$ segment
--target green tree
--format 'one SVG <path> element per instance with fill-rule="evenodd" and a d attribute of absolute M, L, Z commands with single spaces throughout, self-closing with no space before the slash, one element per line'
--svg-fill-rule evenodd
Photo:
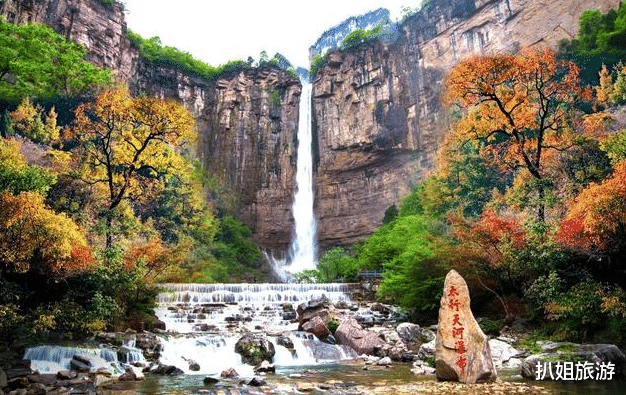
<path fill-rule="evenodd" d="M 449 259 L 447 244 L 442 236 L 444 227 L 439 221 L 423 216 L 411 215 L 402 217 L 380 229 L 365 242 L 362 249 L 357 257 L 357 267 L 374 270 L 384 269 L 383 275 L 378 294 L 379 297 L 414 311 L 433 311 L 437 308 Z"/>
<path fill-rule="evenodd" d="M 56 181 L 56 177 L 47 170 L 36 166 L 29 165 L 20 153 L 18 144 L 15 142 L 0 140 L 0 193 L 8 192 L 14 195 L 18 195 L 22 192 L 37 192 L 43 196 Z"/>
<path fill-rule="evenodd" d="M 112 79 L 112 73 L 108 70 L 99 68 L 84 60 L 88 51 L 82 46 L 68 41 L 49 27 L 34 23 L 23 25 L 15 25 L 0 19 L 0 98 L 9 101 L 16 102 L 27 96 L 34 96 L 40 98 L 46 98 L 59 95 L 68 96 L 109 84 Z"/>

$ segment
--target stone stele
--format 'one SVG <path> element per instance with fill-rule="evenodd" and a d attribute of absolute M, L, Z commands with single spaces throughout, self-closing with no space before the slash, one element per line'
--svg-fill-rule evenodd
<path fill-rule="evenodd" d="M 482 332 L 471 311 L 469 291 L 465 281 L 456 271 L 452 270 L 446 276 L 443 295 L 441 299 L 436 344 L 436 375 L 439 380 L 452 381 L 458 381 L 462 383 L 494 382 L 497 376 L 486 335 Z"/>

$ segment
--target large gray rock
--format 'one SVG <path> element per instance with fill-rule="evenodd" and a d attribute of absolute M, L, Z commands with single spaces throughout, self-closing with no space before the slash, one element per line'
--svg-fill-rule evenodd
<path fill-rule="evenodd" d="M 489 346 L 491 351 L 492 359 L 496 368 L 520 368 L 524 359 L 524 357 L 528 355 L 525 351 L 518 350 L 511 346 L 510 342 L 500 339 L 489 339 Z"/>
<path fill-rule="evenodd" d="M 373 355 L 378 353 L 381 349 L 387 345 L 377 334 L 364 330 L 355 319 L 352 318 L 345 320 L 340 324 L 335 333 L 337 344 L 345 345 L 355 350 L 359 354 L 364 354 Z"/>
<path fill-rule="evenodd" d="M 397 332 L 401 339 L 407 342 L 411 342 L 417 340 L 420 334 L 420 326 L 412 323 L 405 322 L 400 324 L 396 329 Z"/>
<path fill-rule="evenodd" d="M 441 380 L 456 381 L 463 383 L 492 382 L 498 377 L 493 363 L 487 338 L 480 328 L 471 311 L 469 291 L 464 279 L 455 271 L 451 270 L 446 276 L 443 295 L 440 302 L 439 317 L 436 344 L 436 356 L 435 365 L 437 378 Z"/>
<path fill-rule="evenodd" d="M 269 341 L 265 335 L 257 334 L 247 334 L 238 340 L 235 346 L 235 351 L 241 355 L 243 362 L 254 366 L 259 365 L 265 360 L 272 362 L 272 359 L 275 354 L 275 349 L 273 343 Z"/>

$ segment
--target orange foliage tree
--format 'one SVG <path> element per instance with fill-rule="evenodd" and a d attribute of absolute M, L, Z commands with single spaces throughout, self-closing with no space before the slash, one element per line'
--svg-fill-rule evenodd
<path fill-rule="evenodd" d="M 82 143 L 83 166 L 80 173 L 80 178 L 87 183 L 95 186 L 104 198 L 107 214 L 106 245 L 111 246 L 112 241 L 111 224 L 114 211 L 124 199 L 137 198 L 152 190 L 158 190 L 163 176 L 186 170 L 186 164 L 179 152 L 179 147 L 195 138 L 193 117 L 177 102 L 144 96 L 132 98 L 127 87 L 119 86 L 99 94 L 94 103 L 87 103 L 78 107 L 75 113 L 76 117 L 72 132 Z"/>
<path fill-rule="evenodd" d="M 481 55 L 468 58 L 458 63 L 450 72 L 446 81 L 446 97 L 448 102 L 457 104 L 464 109 L 464 118 L 454 127 L 452 140 L 464 144 L 470 141 L 481 141 L 488 144 L 483 152 L 504 168 L 513 169 L 526 169 L 533 178 L 538 199 L 537 218 L 545 222 L 545 150 L 563 151 L 572 146 L 574 141 L 571 125 L 571 106 L 576 100 L 590 98 L 590 92 L 581 88 L 579 84 L 579 70 L 575 63 L 557 60 L 554 51 L 543 48 L 529 48 L 521 51 L 516 55 L 508 54 Z"/>
<path fill-rule="evenodd" d="M 565 219 L 561 224 L 557 237 L 558 241 L 563 245 L 572 249 L 594 254 L 610 253 L 626 247 L 626 158 L 616 164 L 612 175 L 600 183 L 592 183 L 580 193 L 569 210 Z"/>
<path fill-rule="evenodd" d="M 500 264 L 503 258 L 504 254 L 501 247 L 506 243 L 510 243 L 513 247 L 518 249 L 524 246 L 526 239 L 525 231 L 523 227 L 516 218 L 506 218 L 498 214 L 491 208 L 487 208 L 483 212 L 478 220 L 474 222 L 470 222 L 460 217 L 451 216 L 450 218 L 455 226 L 455 237 L 465 243 L 465 248 L 474 251 L 474 255 L 482 256 L 492 265 L 496 265 Z"/>
<path fill-rule="evenodd" d="M 63 214 L 56 214 L 45 206 L 43 196 L 34 192 L 23 192 L 16 196 L 9 193 L 0 194 L 0 266 L 3 278 L 10 274 L 34 271 L 48 275 L 66 275 L 85 270 L 95 264 L 90 248 L 87 243 L 84 233 L 70 218 Z"/>

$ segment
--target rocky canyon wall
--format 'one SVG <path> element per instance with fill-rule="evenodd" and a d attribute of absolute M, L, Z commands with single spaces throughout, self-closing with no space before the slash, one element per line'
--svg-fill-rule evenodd
<path fill-rule="evenodd" d="M 126 26 L 123 6 L 117 2 L 110 7 L 104 6 L 100 0 L 0 0 L 0 12 L 13 22 L 20 23 L 34 21 L 46 24 L 68 38 L 84 45 L 89 50 L 88 59 L 95 64 L 113 69 L 118 77 L 128 82 L 134 94 L 143 92 L 180 101 L 195 117 L 199 135 L 198 154 L 207 172 L 233 195 L 232 208 L 239 219 L 252 229 L 254 238 L 262 245 L 275 251 L 285 251 L 292 238 L 293 220 L 291 209 L 295 184 L 296 143 L 299 102 L 301 87 L 299 80 L 277 67 L 252 68 L 224 75 L 214 81 L 210 81 L 190 75 L 167 65 L 159 65 L 145 61 L 131 45 L 125 33 Z"/>
<path fill-rule="evenodd" d="M 123 4 L 115 3 L 110 6 L 106 6 L 99 0 L 0 0 L 0 14 L 5 15 L 8 21 L 18 23 L 24 23 L 32 21 L 46 24 L 67 38 L 85 46 L 88 51 L 87 59 L 98 66 L 102 66 L 115 70 L 117 76 L 128 81 L 131 75 L 134 61 L 138 56 L 138 52 L 133 48 L 125 34 L 126 26 Z"/>
<path fill-rule="evenodd" d="M 605 11 L 618 5 L 620 0 L 434 0 L 401 24 L 397 41 L 371 43 L 350 51 L 333 51 L 316 76 L 313 87 L 313 113 L 316 207 L 319 240 L 322 247 L 352 243 L 369 235 L 380 225 L 386 208 L 397 203 L 433 168 L 436 152 L 445 134 L 448 116 L 439 99 L 446 71 L 457 61 L 470 54 L 514 50 L 522 46 L 555 44 L 559 39 L 575 37 L 579 13 L 593 7 Z M 142 60 L 125 35 L 126 24 L 122 5 L 104 6 L 100 0 L 0 0 L 0 12 L 12 21 L 23 22 L 31 20 L 46 23 L 65 36 L 87 46 L 91 62 L 111 68 L 137 92 L 143 91 L 183 102 L 196 118 L 200 135 L 198 153 L 206 169 L 235 192 L 237 214 L 253 231 L 260 244 L 275 251 L 285 251 L 291 239 L 293 226 L 291 207 L 294 194 L 298 105 L 301 88 L 299 81 L 278 68 L 249 69 L 208 82 L 165 65 L 157 65 Z"/>
<path fill-rule="evenodd" d="M 583 10 L 595 8 L 606 11 L 619 5 L 619 0 L 437 0 L 425 5 L 421 11 L 407 19 L 400 27 L 400 38 L 393 42 L 376 42 L 364 45 L 354 50 L 331 52 L 325 65 L 318 71 L 313 88 L 313 129 L 318 138 L 316 177 L 316 210 L 321 247 L 351 243 L 369 235 L 381 224 L 386 208 L 399 202 L 433 167 L 436 152 L 445 135 L 448 123 L 448 112 L 440 103 L 443 80 L 450 67 L 463 57 L 473 54 L 515 50 L 523 46 L 555 45 L 559 39 L 575 37 L 578 29 L 578 17 Z"/>
<path fill-rule="evenodd" d="M 291 208 L 295 183 L 296 143 L 299 101 L 301 90 L 300 81 L 279 68 L 273 67 L 252 68 L 220 77 L 215 81 L 208 81 L 190 76 L 174 68 L 154 65 L 141 60 L 136 60 L 131 85 L 137 93 L 146 92 L 156 96 L 177 99 L 194 115 L 199 133 L 198 155 L 208 175 L 222 184 L 234 198 L 232 205 L 237 217 L 252 229 L 254 238 L 262 245 L 274 251 L 285 251 L 292 237 L 293 219 Z"/>

